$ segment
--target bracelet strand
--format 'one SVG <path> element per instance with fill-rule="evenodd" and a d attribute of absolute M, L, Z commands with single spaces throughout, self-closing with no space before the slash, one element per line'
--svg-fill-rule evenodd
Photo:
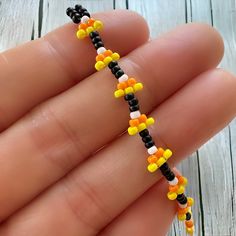
<path fill-rule="evenodd" d="M 195 201 L 192 198 L 188 197 L 184 194 L 187 183 L 187 179 L 181 175 L 177 175 L 172 171 L 166 161 L 172 156 L 172 151 L 169 149 L 164 149 L 160 147 L 157 148 L 153 139 L 147 127 L 155 123 L 153 117 L 148 117 L 140 112 L 139 102 L 135 95 L 135 93 L 143 89 L 143 84 L 128 76 L 121 68 L 118 63 L 120 56 L 118 53 L 106 49 L 98 31 L 103 28 L 103 24 L 101 21 L 93 19 L 87 9 L 78 4 L 73 8 L 68 8 L 65 13 L 70 17 L 75 24 L 78 24 L 78 31 L 75 33 L 78 39 L 90 38 L 97 52 L 95 67 L 97 71 L 99 71 L 107 67 L 111 70 L 112 73 L 118 81 L 117 88 L 114 93 L 114 97 L 117 98 L 124 97 L 124 100 L 129 104 L 130 117 L 128 131 L 129 135 L 134 135 L 139 134 L 147 150 L 148 156 L 147 161 L 148 163 L 147 170 L 152 173 L 159 169 L 168 182 L 169 184 L 169 190 L 167 194 L 168 199 L 177 201 L 177 213 L 178 219 L 185 222 L 186 232 L 191 235 L 194 233 L 194 225 L 192 217 L 191 207 Z"/>

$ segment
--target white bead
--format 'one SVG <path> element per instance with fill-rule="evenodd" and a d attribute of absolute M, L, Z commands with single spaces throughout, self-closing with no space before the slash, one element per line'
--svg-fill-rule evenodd
<path fill-rule="evenodd" d="M 147 150 L 150 155 L 152 155 L 156 153 L 157 151 L 157 147 L 155 145 L 151 147 Z"/>
<path fill-rule="evenodd" d="M 135 119 L 141 116 L 141 114 L 139 110 L 137 111 L 131 112 L 130 115 L 131 119 Z"/>
<path fill-rule="evenodd" d="M 179 204 L 178 202 L 179 207 L 183 209 L 187 207 L 187 203 L 185 204 Z"/>
<path fill-rule="evenodd" d="M 128 80 L 128 75 L 124 74 L 120 77 L 119 78 L 118 80 L 120 83 L 125 81 Z"/>
<path fill-rule="evenodd" d="M 101 54 L 105 52 L 106 50 L 106 48 L 102 47 L 101 47 L 97 49 L 97 54 Z"/>
<path fill-rule="evenodd" d="M 170 185 L 174 186 L 178 184 L 178 178 L 176 176 L 172 181 L 168 181 Z"/>
<path fill-rule="evenodd" d="M 81 20 L 82 23 L 87 23 L 87 22 L 90 18 L 89 17 L 85 15 L 85 16 L 82 17 Z"/>

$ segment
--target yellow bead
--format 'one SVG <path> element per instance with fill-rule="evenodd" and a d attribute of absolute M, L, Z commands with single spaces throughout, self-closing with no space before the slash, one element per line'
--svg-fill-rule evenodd
<path fill-rule="evenodd" d="M 178 218 L 181 222 L 182 221 L 186 220 L 186 214 L 178 214 Z"/>
<path fill-rule="evenodd" d="M 160 167 L 167 161 L 162 157 L 160 157 L 157 162 L 158 167 Z"/>
<path fill-rule="evenodd" d="M 117 98 L 124 96 L 124 90 L 120 89 L 118 91 L 117 89 L 114 93 L 114 96 Z"/>
<path fill-rule="evenodd" d="M 111 56 L 113 60 L 119 60 L 120 59 L 120 55 L 117 53 L 113 53 Z"/>
<path fill-rule="evenodd" d="M 77 37 L 78 39 L 82 39 L 86 37 L 87 35 L 86 31 L 82 29 L 81 29 L 77 31 Z"/>
<path fill-rule="evenodd" d="M 102 69 L 105 67 L 105 63 L 101 61 L 97 61 L 99 62 L 96 62 L 95 66 L 96 70 L 100 71 Z"/>
<path fill-rule="evenodd" d="M 140 132 L 148 127 L 146 125 L 145 123 L 142 123 L 138 125 L 138 131 Z"/>
<path fill-rule="evenodd" d="M 147 119 L 146 122 L 147 126 L 149 126 L 153 124 L 154 124 L 155 121 L 154 118 L 151 117 Z"/>
<path fill-rule="evenodd" d="M 194 227 L 188 228 L 187 226 L 186 231 L 187 233 L 191 235 L 193 235 L 194 231 Z"/>
<path fill-rule="evenodd" d="M 113 60 L 112 57 L 109 56 L 107 57 L 102 61 L 106 64 L 104 65 L 107 65 Z"/>
<path fill-rule="evenodd" d="M 89 34 L 95 30 L 92 26 L 89 26 L 89 28 L 88 26 L 86 30 L 87 34 Z"/>
<path fill-rule="evenodd" d="M 164 152 L 163 156 L 167 161 L 172 155 L 172 151 L 170 149 L 166 149 Z"/>
<path fill-rule="evenodd" d="M 125 89 L 125 94 L 131 93 L 135 92 L 134 91 L 132 87 L 128 87 L 126 88 Z"/>
<path fill-rule="evenodd" d="M 188 182 L 187 178 L 185 177 L 183 177 L 184 182 L 183 180 L 183 185 L 186 186 Z"/>
<path fill-rule="evenodd" d="M 97 20 L 96 20 L 93 25 L 94 29 L 99 30 L 103 28 L 103 23 L 101 21 Z"/>
<path fill-rule="evenodd" d="M 171 200 L 175 200 L 177 198 L 177 194 L 174 192 L 168 192 L 167 195 L 168 199 Z"/>
<path fill-rule="evenodd" d="M 189 206 L 192 206 L 194 203 L 194 199 L 190 197 L 187 198 Z"/>
<path fill-rule="evenodd" d="M 180 194 L 184 193 L 185 189 L 183 185 L 180 185 L 177 191 L 178 194 Z"/>
<path fill-rule="evenodd" d="M 147 168 L 149 172 L 153 173 L 154 172 L 158 169 L 158 168 L 157 164 L 153 163 L 149 164 Z"/>
<path fill-rule="evenodd" d="M 138 133 L 138 128 L 136 127 L 129 127 L 128 130 L 129 135 L 134 135 Z"/>
<path fill-rule="evenodd" d="M 136 83 L 133 87 L 135 92 L 143 89 L 143 84 L 141 83 Z"/>

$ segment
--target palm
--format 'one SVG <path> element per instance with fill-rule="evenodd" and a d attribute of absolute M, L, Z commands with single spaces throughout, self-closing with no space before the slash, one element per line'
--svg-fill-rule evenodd
<path fill-rule="evenodd" d="M 146 170 L 146 152 L 137 137 L 131 138 L 126 134 L 120 135 L 127 129 L 128 111 L 125 102 L 112 98 L 116 83 L 108 70 L 94 73 L 94 65 L 95 51 L 88 42 L 79 41 L 74 37 L 75 25 L 69 24 L 49 34 L 44 38 L 3 53 L 0 61 L 1 81 L 1 123 L 0 152 L 1 210 L 0 217 L 3 222 L 0 228 L 0 234 L 9 236 L 42 235 L 72 236 L 77 235 L 165 235 L 175 213 L 175 205 L 166 198 L 166 183 L 160 179 L 160 174 L 150 175 Z M 223 47 L 221 39 L 215 31 L 207 26 L 194 24 L 181 27 L 174 31 L 148 43 L 148 29 L 142 18 L 133 13 L 121 11 L 94 16 L 104 21 L 106 27 L 102 35 L 107 47 L 122 54 L 121 64 L 128 74 L 136 78 L 144 84 L 144 90 L 138 94 L 143 112 L 152 114 L 157 122 L 150 130 L 158 145 L 167 145 L 173 150 L 175 155 L 170 162 L 174 165 L 208 139 L 231 120 L 235 114 L 236 108 L 232 101 L 236 99 L 236 82 L 230 73 L 215 69 L 223 54 Z"/>

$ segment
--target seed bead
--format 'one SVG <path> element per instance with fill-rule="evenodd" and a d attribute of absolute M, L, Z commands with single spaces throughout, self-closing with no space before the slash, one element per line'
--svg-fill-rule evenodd
<path fill-rule="evenodd" d="M 155 145 L 149 148 L 147 149 L 149 150 L 147 150 L 150 155 L 154 154 L 157 150 L 157 147 Z"/>

